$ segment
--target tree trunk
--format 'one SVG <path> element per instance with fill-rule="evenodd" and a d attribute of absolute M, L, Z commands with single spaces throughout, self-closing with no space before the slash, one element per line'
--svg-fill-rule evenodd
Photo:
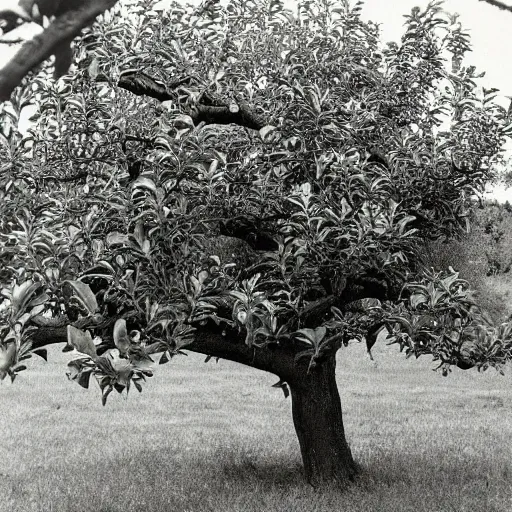
<path fill-rule="evenodd" d="M 314 486 L 332 482 L 345 483 L 353 479 L 356 473 L 356 466 L 350 449 L 346 440 L 344 431 L 340 398 L 335 378 L 336 361 L 334 353 L 308 373 L 301 365 L 300 372 L 289 383 L 292 400 L 292 411 L 294 423 L 300 446 L 305 472 L 306 479 Z"/>

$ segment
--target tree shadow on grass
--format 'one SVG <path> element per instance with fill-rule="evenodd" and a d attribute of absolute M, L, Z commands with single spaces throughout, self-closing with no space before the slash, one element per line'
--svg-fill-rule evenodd
<path fill-rule="evenodd" d="M 81 464 L 79 459 L 50 461 L 46 467 L 19 475 L 14 479 L 23 482 L 23 493 L 19 493 L 19 488 L 13 480 L 10 502 L 15 505 L 11 512 L 31 511 L 35 502 L 40 510 L 56 510 L 62 512 L 181 511 L 240 510 L 240 502 L 248 503 L 242 510 L 264 510 L 261 506 L 275 501 L 290 504 L 292 499 L 320 500 L 327 506 L 331 501 L 342 497 L 340 490 L 313 489 L 305 482 L 299 458 L 284 450 L 271 455 L 263 448 L 258 452 L 240 445 L 230 449 L 224 448 L 189 451 L 169 446 L 144 451 L 134 450 L 122 457 L 108 456 L 92 464 Z M 411 507 L 416 506 L 421 494 L 434 498 L 452 493 L 454 504 L 459 501 L 458 489 L 464 487 L 475 494 L 469 498 L 476 503 L 481 501 L 482 493 L 494 492 L 481 476 L 492 468 L 478 459 L 469 457 L 451 460 L 442 454 L 430 453 L 427 457 L 390 452 L 386 453 L 369 452 L 361 467 L 361 473 L 342 499 L 385 501 L 391 496 L 403 495 L 403 500 L 409 500 Z"/>
<path fill-rule="evenodd" d="M 205 510 L 221 510 L 223 502 L 228 502 L 234 497 L 244 496 L 248 499 L 257 500 L 262 493 L 286 494 L 306 487 L 301 466 L 298 461 L 282 453 L 262 459 L 261 454 L 238 447 L 231 449 L 205 450 L 203 455 L 199 450 L 192 453 L 184 449 L 164 446 L 160 449 L 152 449 L 141 452 L 136 450 L 123 457 L 107 456 L 96 463 L 84 464 L 77 458 L 66 460 L 51 460 L 45 465 L 12 477 L 7 493 L 9 502 L 14 504 L 12 512 L 23 512 L 33 509 L 36 503 L 36 510 L 57 510 L 61 512 L 114 512 L 187 510 L 197 512 Z"/>
<path fill-rule="evenodd" d="M 401 452 L 372 452 L 360 465 L 360 471 L 357 484 L 363 489 L 371 488 L 376 485 L 422 487 L 437 489 L 452 487 L 465 487 L 469 486 L 488 487 L 490 483 L 508 480 L 512 466 L 507 460 L 497 461 L 491 458 L 485 459 L 477 455 L 457 453 L 448 450 L 444 451 L 429 450 L 424 454 L 410 454 L 405 450 Z"/>
<path fill-rule="evenodd" d="M 247 464 L 243 463 L 239 464 L 235 463 L 224 468 L 223 477 L 226 482 L 230 482 L 234 485 L 248 486 L 255 485 L 261 487 L 282 491 L 288 489 L 294 489 L 309 486 L 305 479 L 303 470 L 301 465 L 291 465 L 289 459 L 272 463 L 268 462 L 260 462 Z"/>

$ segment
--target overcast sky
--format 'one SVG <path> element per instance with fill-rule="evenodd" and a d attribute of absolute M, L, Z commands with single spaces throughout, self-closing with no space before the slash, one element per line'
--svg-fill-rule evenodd
<path fill-rule="evenodd" d="M 512 61 L 511 57 L 512 39 L 512 13 L 502 11 L 479 0 L 445 0 L 444 9 L 451 13 L 458 13 L 463 27 L 470 31 L 473 48 L 472 53 L 468 55 L 468 62 L 474 65 L 481 71 L 486 71 L 486 85 L 499 88 L 506 95 L 512 95 Z M 424 8 L 429 2 L 422 0 L 366 0 L 363 11 L 365 17 L 381 24 L 383 40 L 398 40 L 403 30 L 403 15 L 409 13 L 412 7 L 417 5 Z M 511 0 L 504 0 L 512 3 Z"/>
<path fill-rule="evenodd" d="M 498 87 L 504 96 L 512 96 L 512 13 L 500 10 L 482 1 L 476 0 L 445 0 L 444 9 L 452 14 L 458 13 L 463 27 L 471 33 L 472 52 L 467 57 L 467 63 L 476 66 L 478 71 L 486 71 L 486 76 L 481 83 L 487 87 Z M 383 41 L 398 40 L 403 31 L 404 14 L 408 14 L 415 5 L 425 8 L 429 1 L 421 0 L 366 0 L 363 9 L 364 17 L 381 24 Z M 492 195 L 501 201 L 508 200 L 512 202 L 512 188 L 507 189 L 497 188 Z M 512 4 L 512 0 L 502 0 L 508 4 Z M 290 6 L 295 2 L 288 1 Z"/>

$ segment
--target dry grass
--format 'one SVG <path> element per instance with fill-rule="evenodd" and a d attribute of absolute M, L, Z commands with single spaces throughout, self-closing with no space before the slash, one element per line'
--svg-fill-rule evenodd
<path fill-rule="evenodd" d="M 363 470 L 357 483 L 343 492 L 338 489 L 316 491 L 303 483 L 297 442 L 291 425 L 290 402 L 269 386 L 274 383 L 274 377 L 226 362 L 203 364 L 200 357 L 193 355 L 163 366 L 141 395 L 132 394 L 127 401 L 116 395 L 105 408 L 101 406 L 97 387 L 87 391 L 67 381 L 64 375 L 64 356 L 56 351 L 50 363 L 37 362 L 12 385 L 0 385 L 0 512 L 103 512 L 224 511 L 228 512 L 295 511 L 412 511 L 416 512 L 451 511 L 512 511 L 512 421 L 511 376 L 456 371 L 447 379 L 432 371 L 428 361 L 407 361 L 391 347 L 379 347 L 373 364 L 359 344 L 340 352 L 339 380 L 349 441 Z"/>

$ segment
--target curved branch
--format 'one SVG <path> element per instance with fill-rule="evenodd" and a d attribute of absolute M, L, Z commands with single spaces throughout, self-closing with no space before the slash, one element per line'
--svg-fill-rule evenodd
<path fill-rule="evenodd" d="M 185 348 L 187 350 L 240 363 L 257 369 L 275 374 L 283 380 L 288 381 L 292 379 L 295 372 L 295 354 L 293 350 L 275 345 L 269 345 L 265 347 L 250 347 L 245 344 L 245 336 L 233 330 L 224 333 L 224 328 L 214 325 L 198 328 L 194 342 Z"/>
<path fill-rule="evenodd" d="M 195 334 L 195 341 L 188 345 L 183 349 L 213 357 L 217 357 L 238 363 L 274 374 L 285 381 L 291 380 L 294 374 L 295 354 L 292 350 L 274 345 L 263 347 L 250 347 L 245 344 L 245 337 L 240 333 L 232 329 L 231 331 L 213 324 L 199 327 Z M 52 344 L 67 343 L 67 325 L 58 327 L 39 327 L 32 335 L 32 349 L 38 349 Z"/>
<path fill-rule="evenodd" d="M 209 124 L 234 124 L 251 129 L 259 130 L 267 124 L 264 119 L 253 111 L 246 104 L 235 104 L 215 97 L 213 104 L 210 95 L 203 94 L 199 101 L 189 113 L 195 125 L 200 123 Z M 182 85 L 191 81 L 194 77 L 187 77 L 174 80 L 167 85 L 158 82 L 153 78 L 141 71 L 131 71 L 123 74 L 118 81 L 118 86 L 136 95 L 145 95 L 156 99 L 161 102 L 175 99 L 176 97 L 173 91 Z"/>
<path fill-rule="evenodd" d="M 176 97 L 169 91 L 167 87 L 141 71 L 135 71 L 133 72 L 126 72 L 122 74 L 118 81 L 118 86 L 138 96 L 145 95 L 156 99 L 162 102 L 171 100 Z"/>
<path fill-rule="evenodd" d="M 56 73 L 65 73 L 69 58 L 69 44 L 80 32 L 83 28 L 93 23 L 97 16 L 115 5 L 118 0 L 82 0 L 81 5 L 74 9 L 64 13 L 56 18 L 42 33 L 37 35 L 31 40 L 26 42 L 16 54 L 0 71 L 0 101 L 8 100 L 14 88 L 18 86 L 29 71 L 33 69 L 51 56 L 56 54 Z"/>

